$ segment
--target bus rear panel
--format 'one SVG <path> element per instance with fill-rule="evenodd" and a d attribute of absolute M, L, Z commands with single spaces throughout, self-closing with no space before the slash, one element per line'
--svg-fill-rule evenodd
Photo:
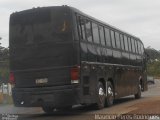
<path fill-rule="evenodd" d="M 72 36 L 71 10 L 67 7 L 50 7 L 46 8 L 38 8 L 27 10 L 21 12 L 13 13 L 10 18 L 10 66 L 12 77 L 15 83 L 15 87 L 13 89 L 13 99 L 16 106 L 41 106 L 45 104 L 51 105 L 55 107 L 62 107 L 70 105 L 76 104 L 78 100 L 76 96 L 78 93 L 79 89 L 76 84 L 72 84 L 72 77 L 71 75 L 72 69 L 77 67 L 78 63 L 77 58 L 75 60 L 75 53 L 73 41 Z"/>

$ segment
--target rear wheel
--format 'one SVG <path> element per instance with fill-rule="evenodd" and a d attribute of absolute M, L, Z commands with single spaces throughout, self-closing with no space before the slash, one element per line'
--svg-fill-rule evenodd
<path fill-rule="evenodd" d="M 138 90 L 138 91 L 135 95 L 135 99 L 140 99 L 141 97 L 141 89 L 142 89 L 140 84 L 139 83 Z"/>
<path fill-rule="evenodd" d="M 108 106 L 108 107 L 112 105 L 113 105 L 114 97 L 114 93 L 113 86 L 109 80 L 107 83 L 107 93 L 106 102 L 106 106 Z"/>
<path fill-rule="evenodd" d="M 97 89 L 98 95 L 98 99 L 96 105 L 97 110 L 98 109 L 101 109 L 105 107 L 105 91 L 104 86 L 101 81 L 100 83 L 99 81 L 98 86 L 98 91 Z"/>

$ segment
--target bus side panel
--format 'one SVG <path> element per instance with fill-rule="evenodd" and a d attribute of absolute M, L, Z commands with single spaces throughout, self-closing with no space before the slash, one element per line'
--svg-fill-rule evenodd
<path fill-rule="evenodd" d="M 138 90 L 137 88 L 139 87 L 137 87 L 139 83 L 139 76 L 137 71 L 133 69 L 123 68 L 122 69 L 117 71 L 115 74 L 116 74 L 114 80 L 115 78 L 115 93 L 116 91 L 115 95 L 116 95 L 115 97 L 116 99 L 122 97 L 135 94 L 135 92 L 136 94 Z"/>

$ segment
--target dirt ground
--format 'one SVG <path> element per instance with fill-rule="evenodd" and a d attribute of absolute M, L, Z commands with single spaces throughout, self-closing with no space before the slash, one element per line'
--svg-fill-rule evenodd
<path fill-rule="evenodd" d="M 138 108 L 137 109 L 130 112 L 128 113 L 131 114 L 159 114 L 160 116 L 160 79 L 156 79 L 155 81 L 155 85 L 153 85 L 149 86 L 149 90 L 147 91 L 151 91 L 152 89 L 151 95 L 153 95 L 153 96 L 150 97 L 148 94 L 149 97 L 144 101 L 136 104 L 133 106 Z M 157 94 L 155 95 L 153 94 Z"/>
<path fill-rule="evenodd" d="M 130 108 L 135 108 L 129 112 L 125 113 L 126 114 L 122 114 L 116 119 L 119 120 L 160 120 L 160 80 L 156 80 L 156 84 L 154 85 L 149 86 L 149 91 L 148 91 L 146 96 L 143 101 L 139 101 L 139 102 L 133 105 L 127 107 Z"/>
<path fill-rule="evenodd" d="M 141 103 L 136 104 L 133 106 L 138 108 L 137 109 L 130 112 L 128 113 L 131 114 L 160 114 L 160 97 L 154 97 L 152 98 L 147 101 L 145 101 Z"/>

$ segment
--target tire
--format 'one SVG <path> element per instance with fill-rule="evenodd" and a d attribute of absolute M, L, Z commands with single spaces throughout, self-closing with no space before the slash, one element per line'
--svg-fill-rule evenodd
<path fill-rule="evenodd" d="M 53 114 L 54 110 L 54 108 L 50 106 L 42 106 L 43 111 L 48 114 Z"/>
<path fill-rule="evenodd" d="M 102 83 L 103 82 L 98 82 L 97 96 L 96 110 L 97 109 L 103 109 L 105 106 L 105 96 L 106 98 L 104 86 Z"/>
<path fill-rule="evenodd" d="M 135 99 L 140 99 L 141 97 L 141 85 L 139 83 L 138 90 L 138 91 L 135 95 Z"/>
<path fill-rule="evenodd" d="M 114 93 L 113 86 L 109 80 L 107 83 L 107 91 L 106 104 L 107 107 L 112 106 L 114 101 Z"/>

